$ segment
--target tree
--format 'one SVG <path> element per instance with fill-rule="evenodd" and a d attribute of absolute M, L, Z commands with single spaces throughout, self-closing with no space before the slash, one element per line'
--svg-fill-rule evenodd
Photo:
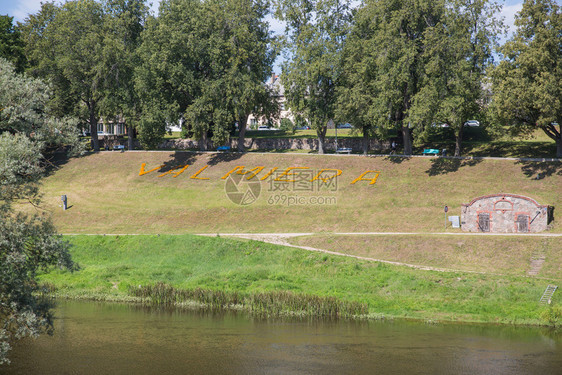
<path fill-rule="evenodd" d="M 379 94 L 378 67 L 376 60 L 377 51 L 375 47 L 377 43 L 375 35 L 378 26 L 373 24 L 374 19 L 372 12 L 377 9 L 371 1 L 359 8 L 355 15 L 351 29 L 342 52 L 343 68 L 339 84 L 336 89 L 337 99 L 336 118 L 352 123 L 354 127 L 363 133 L 363 152 L 365 156 L 369 150 L 369 136 L 376 131 L 382 132 L 384 123 L 379 116 L 376 100 Z"/>
<path fill-rule="evenodd" d="M 24 40 L 26 58 L 29 62 L 27 71 L 31 76 L 43 78 L 52 83 L 52 94 L 50 97 L 50 107 L 53 114 L 60 117 L 74 112 L 76 100 L 70 93 L 70 83 L 63 73 L 61 69 L 57 64 L 57 57 L 55 53 L 54 44 L 56 41 L 46 37 L 47 28 L 54 19 L 60 8 L 52 2 L 46 2 L 41 4 L 40 10 L 35 14 L 30 14 L 23 24 L 19 24 L 18 27 Z"/>
<path fill-rule="evenodd" d="M 230 59 L 222 74 L 227 92 L 227 99 L 234 112 L 234 117 L 239 126 L 238 151 L 244 151 L 244 137 L 248 118 L 250 114 L 269 118 L 278 116 L 279 109 L 270 87 L 263 84 L 271 75 L 273 63 L 277 55 L 276 51 L 272 48 L 273 39 L 270 35 L 268 23 L 264 19 L 269 10 L 267 1 L 229 0 L 226 7 L 226 17 L 223 30 L 227 31 L 223 35 L 227 36 L 227 46 L 228 50 L 223 52 L 230 55 Z"/>
<path fill-rule="evenodd" d="M 504 58 L 492 72 L 493 92 L 492 106 L 496 117 L 502 124 L 509 124 L 512 134 L 530 134 L 536 129 L 540 129 L 556 142 L 556 157 L 562 157 L 562 122 L 562 32 L 562 14 L 560 6 L 551 0 L 526 0 L 515 21 L 516 33 L 500 50 Z"/>
<path fill-rule="evenodd" d="M 282 65 L 282 79 L 288 104 L 292 111 L 307 118 L 312 128 L 316 130 L 319 144 L 318 151 L 322 155 L 325 151 L 325 137 L 329 120 L 334 119 L 336 104 L 336 88 L 342 72 L 341 54 L 351 17 L 348 0 L 278 0 L 275 16 L 286 23 L 287 49 L 291 60 Z"/>
<path fill-rule="evenodd" d="M 45 78 L 52 83 L 55 88 L 53 103 L 59 114 L 74 114 L 89 126 L 94 151 L 99 151 L 97 124 L 101 117 L 112 118 L 122 115 L 130 115 L 132 121 L 136 112 L 132 78 L 132 70 L 135 64 L 135 54 L 144 17 L 147 11 L 143 1 L 108 0 L 102 3 L 92 0 L 73 0 L 58 6 L 53 3 L 43 3 L 38 14 L 29 16 L 21 27 L 26 43 L 26 53 L 30 62 L 30 73 L 36 76 Z"/>
<path fill-rule="evenodd" d="M 201 4 L 196 0 L 165 0 L 160 3 L 158 18 L 148 17 L 145 30 L 142 35 L 138 54 L 140 62 L 135 72 L 135 87 L 141 100 L 140 104 L 143 117 L 141 124 L 145 134 L 152 134 L 153 138 L 158 139 L 165 134 L 165 122 L 175 123 L 183 121 L 183 115 L 188 107 L 200 94 L 197 87 L 198 76 L 210 66 L 208 61 L 198 59 L 205 47 L 198 34 L 198 21 L 204 27 L 205 21 L 199 19 Z"/>
<path fill-rule="evenodd" d="M 14 28 L 13 21 L 13 17 L 9 17 L 8 15 L 0 15 L 0 57 L 4 58 L 11 62 L 15 65 L 17 71 L 21 72 L 24 70 L 26 63 L 24 52 L 24 46 L 21 34 L 18 29 Z"/>
<path fill-rule="evenodd" d="M 39 205 L 38 190 L 38 183 L 44 172 L 43 161 L 43 154 L 48 146 L 53 146 L 68 143 L 77 144 L 77 136 L 68 130 L 73 130 L 74 124 L 51 117 L 47 106 L 50 93 L 48 87 L 40 81 L 16 74 L 13 67 L 5 59 L 0 59 L 0 105 L 3 109 L 0 113 L 0 364 L 8 362 L 7 354 L 13 341 L 28 336 L 35 336 L 41 332 L 52 330 L 51 304 L 36 295 L 39 289 L 34 277 L 40 269 L 44 271 L 56 266 L 71 269 L 75 268 L 68 251 L 69 245 L 58 236 L 51 222 L 42 215 L 36 214 L 31 216 L 14 210 L 13 201 L 26 201 L 35 206 Z"/>
<path fill-rule="evenodd" d="M 139 121 L 141 114 L 139 95 L 135 88 L 134 79 L 134 71 L 139 62 L 138 50 L 148 11 L 145 1 L 131 0 L 105 0 L 104 9 L 105 44 L 104 49 L 105 63 L 109 68 L 110 78 L 106 80 L 106 89 L 102 97 L 101 110 L 105 118 L 119 117 L 125 120 L 127 126 L 128 142 L 128 149 L 132 150 L 134 146 L 134 140 L 135 128 L 139 127 Z"/>
<path fill-rule="evenodd" d="M 104 65 L 103 6 L 94 0 L 77 0 L 67 2 L 59 8 L 50 3 L 42 4 L 41 12 L 48 16 L 32 17 L 26 19 L 23 29 L 29 32 L 27 45 L 29 57 L 32 64 L 43 69 L 31 70 L 39 76 L 49 80 L 58 87 L 58 91 L 66 107 L 66 111 L 70 107 L 74 113 L 85 122 L 89 124 L 93 149 L 99 152 L 99 145 L 97 133 L 97 124 L 100 117 L 100 105 L 105 87 L 105 79 L 108 72 L 108 67 Z M 40 24 L 33 24 L 37 19 Z"/>
<path fill-rule="evenodd" d="M 447 5 L 443 21 L 427 30 L 424 43 L 425 73 L 422 87 L 414 99 L 410 117 L 417 123 L 423 123 L 446 122 L 455 133 L 455 156 L 460 156 L 461 152 L 464 126 L 465 121 L 477 116 L 480 110 L 480 105 L 484 91 L 482 87 L 486 71 L 493 61 L 493 49 L 497 42 L 497 36 L 502 29 L 502 23 L 495 18 L 495 14 L 500 10 L 500 6 L 487 0 L 452 0 Z"/>
<path fill-rule="evenodd" d="M 219 144 L 227 141 L 236 121 L 240 126 L 239 150 L 243 150 L 244 133 L 248 116 L 252 113 L 259 115 L 270 115 L 276 111 L 275 102 L 264 83 L 270 73 L 275 54 L 271 47 L 271 40 L 267 24 L 263 19 L 268 10 L 266 3 L 260 1 L 238 0 L 217 0 L 201 2 L 196 0 L 169 0 L 161 3 L 158 19 L 149 19 L 139 54 L 142 60 L 137 75 L 137 89 L 141 94 L 144 112 L 149 113 L 151 118 L 162 118 L 171 123 L 181 122 L 200 142 L 201 148 L 206 148 L 207 138 L 210 134 L 214 143 Z M 156 126 L 153 134 L 164 133 L 164 124 L 159 126 L 153 121 L 145 121 L 146 125 Z"/>
<path fill-rule="evenodd" d="M 425 37 L 428 30 L 442 22 L 445 9 L 444 2 L 425 0 L 372 0 L 366 2 L 357 12 L 352 30 L 344 48 L 345 66 L 340 93 L 339 108 L 342 115 L 356 126 L 362 129 L 367 144 L 369 132 L 376 132 L 381 136 L 391 129 L 396 129 L 402 133 L 404 153 L 408 155 L 412 153 L 412 131 L 420 129 L 411 117 L 415 97 L 423 87 L 427 59 L 425 55 Z"/>

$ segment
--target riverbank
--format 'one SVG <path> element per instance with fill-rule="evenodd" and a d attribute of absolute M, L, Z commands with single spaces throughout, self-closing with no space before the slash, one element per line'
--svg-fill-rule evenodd
<path fill-rule="evenodd" d="M 71 251 L 73 258 L 82 268 L 77 272 L 55 271 L 40 276 L 40 281 L 52 285 L 56 290 L 56 295 L 64 298 L 122 301 L 139 300 L 131 294 L 131 287 L 154 285 L 160 282 L 180 290 L 193 290 L 197 288 L 234 293 L 244 296 L 259 293 L 289 292 L 298 295 L 335 298 L 345 303 L 365 304 L 371 317 L 402 318 L 436 321 L 499 323 L 525 325 L 561 324 L 559 320 L 552 320 L 551 308 L 537 303 L 546 285 L 560 281 L 509 275 L 478 274 L 461 272 L 426 271 L 285 247 L 261 242 L 189 235 L 139 235 L 135 236 L 70 236 L 66 238 L 74 245 Z M 554 295 L 552 307 L 560 306 L 559 293 Z"/>

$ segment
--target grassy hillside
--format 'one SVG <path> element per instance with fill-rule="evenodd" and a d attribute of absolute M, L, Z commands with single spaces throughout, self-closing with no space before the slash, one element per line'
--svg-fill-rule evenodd
<path fill-rule="evenodd" d="M 299 294 L 335 297 L 343 301 L 367 304 L 370 314 L 377 316 L 414 318 L 428 320 L 495 322 L 522 324 L 545 324 L 550 309 L 537 303 L 546 284 L 553 281 L 534 278 L 453 272 L 420 271 L 409 268 L 318 253 L 257 242 L 187 235 L 175 236 L 71 236 L 73 258 L 82 268 L 77 272 L 56 271 L 40 276 L 41 281 L 53 284 L 61 296 L 115 300 L 134 300 L 129 294 L 129 287 L 163 282 L 181 289 L 201 288 L 234 292 L 242 294 L 283 290 Z M 559 304 L 561 294 L 556 294 L 553 303 Z"/>
<path fill-rule="evenodd" d="M 543 259 L 541 266 L 535 276 L 560 280 L 562 273 L 562 237 L 538 237 L 471 236 L 427 235 L 317 235 L 292 238 L 290 242 L 297 245 L 306 246 L 369 258 L 425 266 L 466 271 L 518 276 L 526 276 L 532 268 L 530 263 L 534 259 Z"/>
<path fill-rule="evenodd" d="M 458 160 L 434 158 L 401 158 L 288 154 L 201 154 L 178 152 L 103 152 L 66 161 L 45 180 L 42 188 L 46 211 L 51 214 L 58 229 L 64 233 L 149 233 L 286 232 L 359 232 L 370 231 L 434 232 L 443 231 L 444 221 L 443 205 L 449 205 L 449 215 L 460 215 L 460 206 L 478 196 L 502 192 L 525 195 L 535 199 L 540 203 L 555 206 L 555 219 L 551 231 L 561 233 L 562 229 L 557 211 L 562 208 L 562 162 L 524 162 L 504 160 Z M 298 183 L 272 183 L 272 178 L 262 181 L 259 197 L 252 205 L 237 205 L 227 198 L 222 177 L 236 166 L 265 167 L 256 177 L 261 179 L 272 167 L 282 171 L 289 167 L 307 167 L 308 178 L 323 169 L 340 169 L 336 189 L 314 186 Z M 368 170 L 381 172 L 375 184 L 365 181 L 351 182 Z M 59 206 L 61 194 L 67 194 L 70 209 L 63 212 Z M 165 174 L 172 167 L 190 164 L 178 177 L 173 177 L 181 168 Z M 139 177 L 142 163 L 146 163 L 145 170 L 158 169 Z M 208 165 L 197 177 L 206 179 L 189 178 Z M 540 172 L 545 176 L 540 181 L 533 178 Z"/>

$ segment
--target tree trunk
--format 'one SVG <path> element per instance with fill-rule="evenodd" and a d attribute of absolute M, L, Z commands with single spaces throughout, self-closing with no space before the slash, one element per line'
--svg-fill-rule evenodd
<path fill-rule="evenodd" d="M 245 140 L 245 132 L 246 132 L 248 116 L 243 116 L 245 117 L 242 117 L 238 125 L 239 130 L 238 143 L 237 148 L 239 152 L 244 152 L 245 150 L 244 142 Z"/>
<path fill-rule="evenodd" d="M 402 152 L 406 155 L 412 155 L 412 145 L 411 130 L 410 128 L 406 126 L 407 127 L 402 127 L 403 141 L 404 152 Z"/>
<path fill-rule="evenodd" d="M 327 127 L 325 126 L 320 129 L 317 129 L 318 145 L 318 154 L 325 154 L 325 137 L 327 129 Z"/>
<path fill-rule="evenodd" d="M 90 108 L 89 119 L 90 125 L 91 139 L 91 143 L 92 147 L 95 152 L 99 152 L 100 150 L 99 142 L 98 138 L 97 129 L 97 119 L 95 115 L 95 113 L 93 109 L 93 104 Z"/>
<path fill-rule="evenodd" d="M 557 140 L 556 138 L 556 147 L 557 145 L 556 156 L 558 158 L 562 158 L 562 138 L 558 138 Z"/>
<path fill-rule="evenodd" d="M 369 149 L 369 136 L 368 131 L 367 129 L 363 129 L 363 155 L 367 156 Z"/>
<path fill-rule="evenodd" d="M 207 139 L 208 139 L 207 135 L 207 131 L 204 131 L 200 140 L 199 141 L 199 149 L 202 151 L 207 151 Z"/>
<path fill-rule="evenodd" d="M 128 150 L 134 150 L 134 129 L 131 125 L 127 125 L 128 144 Z"/>
<path fill-rule="evenodd" d="M 458 157 L 461 156 L 462 141 L 463 135 L 464 126 L 465 125 L 461 124 L 458 132 L 456 136 L 456 138 L 455 151 L 454 156 Z"/>

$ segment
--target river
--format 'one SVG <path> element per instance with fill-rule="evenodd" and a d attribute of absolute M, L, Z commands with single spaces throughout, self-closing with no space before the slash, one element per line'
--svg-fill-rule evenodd
<path fill-rule="evenodd" d="M 207 312 L 179 311 L 164 311 L 123 304 L 61 301 L 56 309 L 55 334 L 22 341 L 10 352 L 11 366 L 0 366 L 0 374 L 271 374 L 556 374 L 562 374 L 562 334 L 545 329 L 448 324 L 429 324 L 400 321 L 347 322 L 282 320 L 278 319 L 268 320 L 253 318 L 241 313 L 212 314 Z"/>

